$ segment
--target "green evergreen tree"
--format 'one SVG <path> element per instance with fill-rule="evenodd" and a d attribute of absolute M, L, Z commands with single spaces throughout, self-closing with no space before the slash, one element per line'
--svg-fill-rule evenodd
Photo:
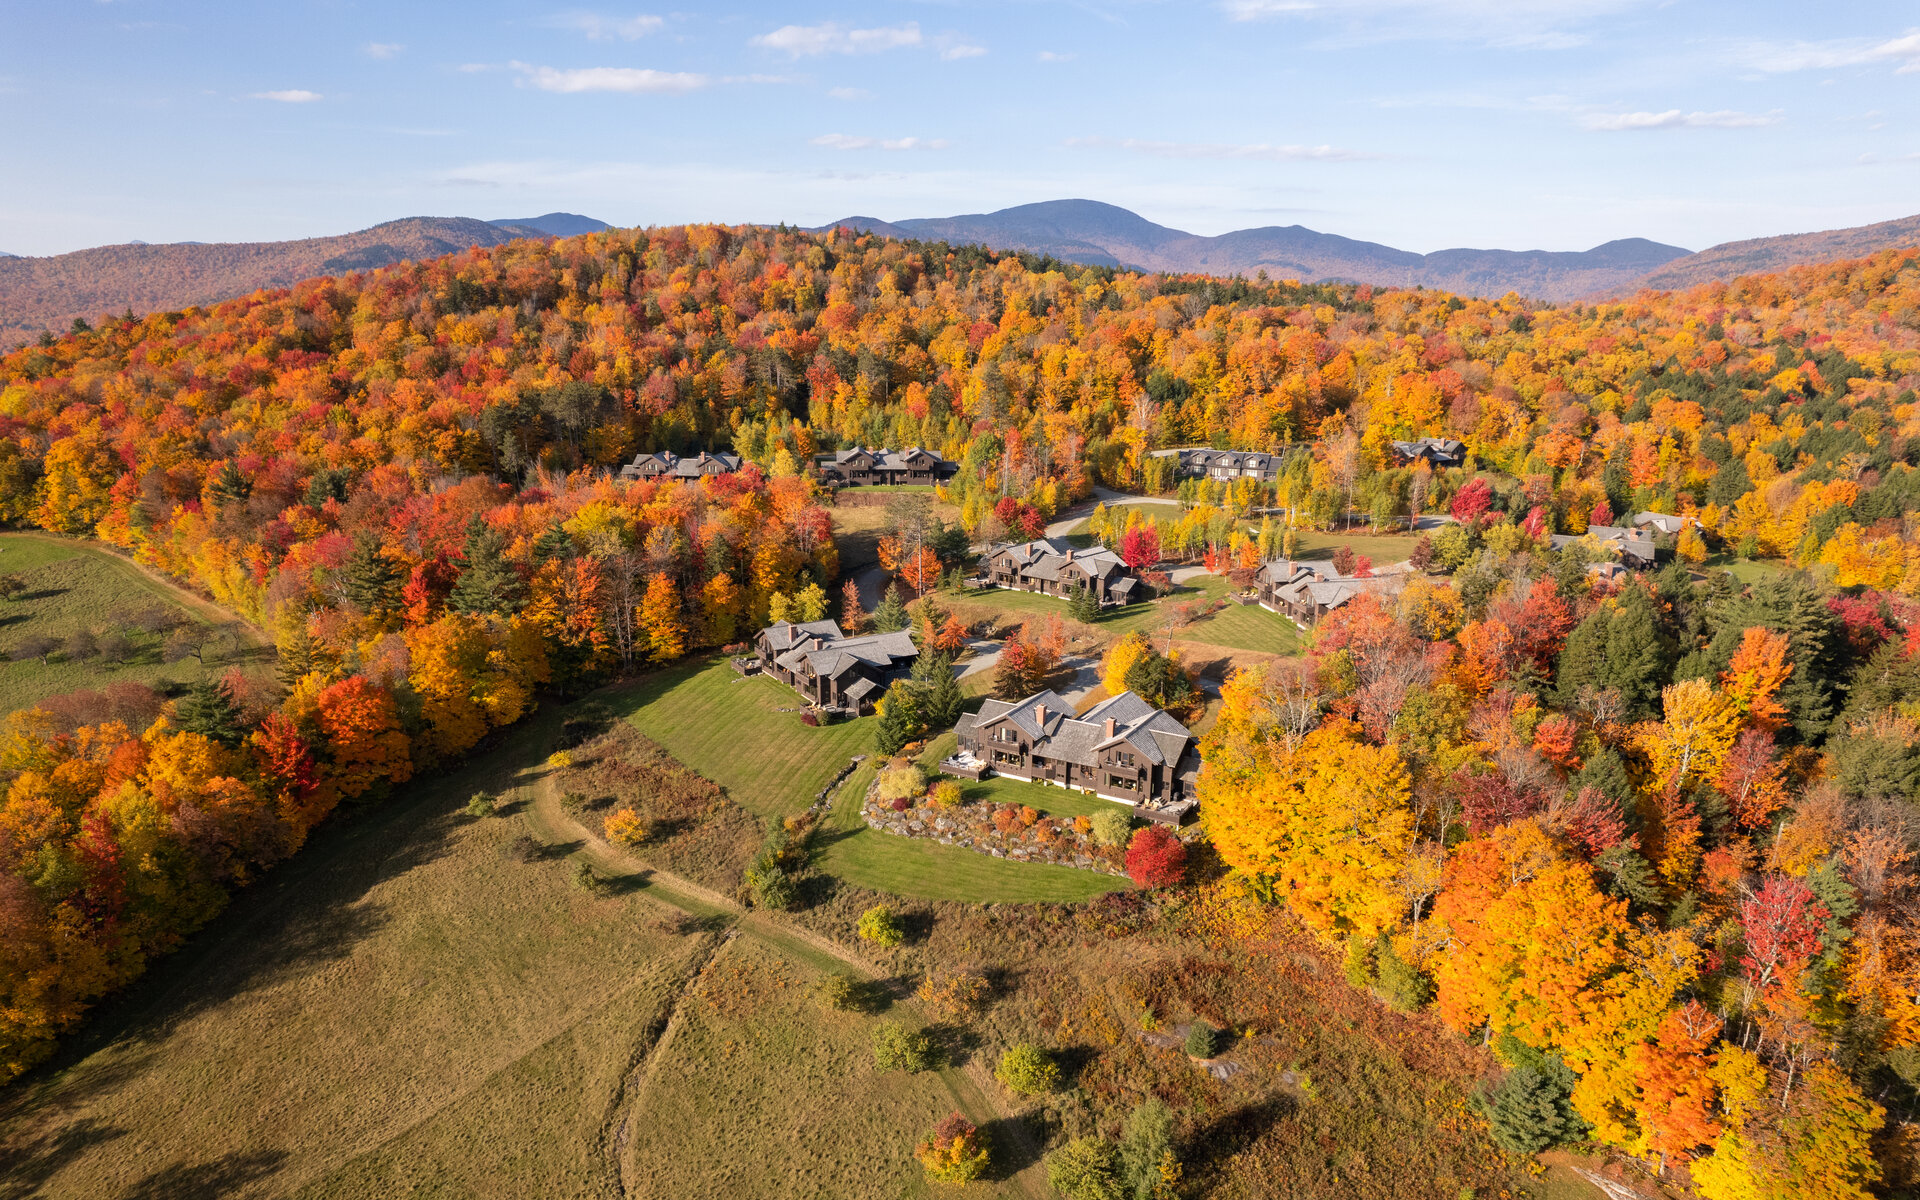
<path fill-rule="evenodd" d="M 886 695 L 876 733 L 876 750 L 883 756 L 894 756 L 920 735 L 924 727 L 918 687 L 908 680 L 897 680 L 890 687 Z"/>
<path fill-rule="evenodd" d="M 1099 617 L 1100 606 L 1090 587 L 1082 587 L 1075 590 L 1069 599 L 1068 612 L 1070 617 L 1083 623 L 1092 623 Z"/>
<path fill-rule="evenodd" d="M 873 622 L 875 629 L 881 632 L 894 632 L 907 628 L 910 619 L 897 583 L 889 585 L 881 603 L 873 612 Z"/>
<path fill-rule="evenodd" d="M 1161 1177 L 1161 1162 L 1173 1148 L 1174 1117 L 1170 1108 L 1157 1098 L 1150 1098 L 1133 1109 L 1124 1122 L 1119 1149 L 1119 1174 L 1124 1196 L 1132 1200 L 1151 1200 Z"/>
<path fill-rule="evenodd" d="M 223 509 L 235 505 L 243 504 L 251 497 L 252 481 L 243 474 L 234 463 L 230 461 L 223 465 L 210 490 L 216 505 Z"/>
<path fill-rule="evenodd" d="M 510 615 L 519 612 L 526 602 L 526 586 L 513 566 L 505 557 L 506 537 L 490 528 L 477 515 L 469 526 L 464 552 L 465 566 L 448 596 L 448 608 L 453 611 L 478 614 L 493 613 Z"/>
<path fill-rule="evenodd" d="M 965 700 L 952 667 L 952 660 L 945 655 L 923 653 L 916 661 L 913 676 L 920 689 L 919 701 L 926 726 L 930 729 L 944 729 L 952 727 L 961 715 Z"/>
<path fill-rule="evenodd" d="M 303 677 L 315 669 L 315 659 L 312 640 L 308 632 L 305 619 L 299 619 L 295 625 L 286 643 L 279 647 L 276 668 L 276 677 L 283 686 L 290 689 Z"/>
<path fill-rule="evenodd" d="M 572 558 L 576 552 L 572 537 L 561 525 L 556 523 L 548 528 L 534 544 L 532 553 L 535 562 L 541 564 L 557 558 L 564 559 Z"/>
<path fill-rule="evenodd" d="M 399 608 L 402 584 L 399 570 L 387 554 L 378 536 L 370 530 L 363 529 L 355 535 L 352 551 L 343 569 L 344 588 L 347 601 L 358 612 L 368 615 L 384 615 Z"/>
<path fill-rule="evenodd" d="M 230 748 L 238 746 L 246 732 L 243 712 L 235 700 L 230 686 L 223 680 L 216 681 L 202 680 L 191 685 L 187 694 L 175 703 L 175 723 L 182 731 L 199 734 Z"/>
<path fill-rule="evenodd" d="M 1630 719 L 1646 719 L 1657 715 L 1660 689 L 1667 676 L 1669 659 L 1658 628 L 1652 601 L 1642 589 L 1628 588 L 1620 597 L 1619 607 L 1608 624 L 1604 668 L 1604 685 L 1619 690 L 1625 715 Z"/>

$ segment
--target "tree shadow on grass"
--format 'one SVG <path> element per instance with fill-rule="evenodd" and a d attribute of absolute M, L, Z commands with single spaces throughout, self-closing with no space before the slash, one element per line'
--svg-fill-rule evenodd
<path fill-rule="evenodd" d="M 190 1165 L 176 1164 L 150 1174 L 121 1194 L 120 1200 L 208 1200 L 229 1195 L 278 1173 L 289 1156 L 284 1150 L 230 1153 L 208 1162 Z"/>
<path fill-rule="evenodd" d="M 1021 1171 L 1039 1161 L 1038 1140 L 1020 1117 L 1004 1117 L 989 1121 L 978 1127 L 991 1148 L 991 1158 L 984 1178 L 994 1181 L 1002 1182 L 1010 1180 Z"/>
<path fill-rule="evenodd" d="M 1290 1096 L 1276 1095 L 1227 1109 L 1188 1139 L 1187 1162 L 1190 1168 L 1189 1174 L 1196 1176 L 1219 1167 L 1247 1150 L 1279 1122 L 1297 1111 L 1297 1102 Z"/>
<path fill-rule="evenodd" d="M 125 1135 L 127 1131 L 96 1118 L 87 1118 L 47 1130 L 38 1136 L 26 1140 L 10 1137 L 0 1145 L 0 1200 L 23 1200 L 41 1193 L 43 1187 L 68 1164 L 91 1152 L 97 1147 Z"/>

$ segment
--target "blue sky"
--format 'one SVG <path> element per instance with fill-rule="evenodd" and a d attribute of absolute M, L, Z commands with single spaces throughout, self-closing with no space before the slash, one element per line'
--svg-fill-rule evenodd
<path fill-rule="evenodd" d="M 1074 195 L 1108 201 L 1194 233 L 1293 223 L 1424 252 L 1456 245 L 1578 250 L 1615 237 L 1646 236 L 1696 249 L 1734 238 L 1852 225 L 1920 212 L 1920 9 L 1913 4 L 1578 0 L 1271 0 L 888 3 L 831 2 L 578 8 L 520 3 L 409 4 L 312 0 L 241 4 L 118 0 L 0 0 L 0 250 L 38 255 L 123 240 L 247 240 L 335 234 L 404 215 L 524 216 L 562 208 L 624 225 L 706 220 L 817 223 L 847 215 L 938 216 Z"/>

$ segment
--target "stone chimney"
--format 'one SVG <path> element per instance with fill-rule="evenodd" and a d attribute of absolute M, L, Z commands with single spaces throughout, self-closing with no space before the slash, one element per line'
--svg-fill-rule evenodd
<path fill-rule="evenodd" d="M 1116 730 L 1116 722 L 1114 718 L 1109 717 L 1104 720 L 1104 735 L 1106 739 L 1111 739 L 1115 736 Z"/>
<path fill-rule="evenodd" d="M 1043 732 L 1048 718 L 1048 711 L 1045 703 L 1038 703 L 1035 708 L 1035 715 L 1037 723 Z"/>

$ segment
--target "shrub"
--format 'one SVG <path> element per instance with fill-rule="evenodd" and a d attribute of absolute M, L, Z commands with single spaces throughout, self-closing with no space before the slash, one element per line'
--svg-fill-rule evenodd
<path fill-rule="evenodd" d="M 889 802 L 892 811 L 899 812 L 907 811 L 911 806 L 911 800 L 906 797 L 898 797 Z"/>
<path fill-rule="evenodd" d="M 991 991 L 991 984 L 979 971 L 968 967 L 953 968 L 937 968 L 924 979 L 915 993 L 920 1000 L 941 1013 L 952 1016 L 963 1016 L 975 1011 L 984 1005 Z"/>
<path fill-rule="evenodd" d="M 1425 1006 L 1432 997 L 1432 982 L 1414 966 L 1399 955 L 1386 935 L 1382 934 L 1376 953 L 1377 969 L 1376 979 L 1379 992 L 1391 1007 L 1402 1012 L 1413 1012 Z"/>
<path fill-rule="evenodd" d="M 897 1022 L 887 1021 L 875 1027 L 872 1040 L 876 1065 L 882 1071 L 900 1070 L 910 1073 L 916 1073 L 930 1069 L 938 1064 L 939 1058 L 938 1048 L 926 1032 L 908 1027 Z"/>
<path fill-rule="evenodd" d="M 843 1011 L 855 1010 L 861 1007 L 865 989 L 862 983 L 844 972 L 831 972 L 821 978 L 814 989 L 817 998 L 826 1008 Z"/>
<path fill-rule="evenodd" d="M 497 798 L 491 793 L 486 791 L 478 791 L 471 796 L 466 806 L 466 811 L 469 816 L 477 818 L 482 818 L 494 815 L 498 806 Z"/>
<path fill-rule="evenodd" d="M 1205 1020 L 1196 1019 L 1192 1024 L 1186 1036 L 1184 1045 L 1186 1053 L 1192 1057 L 1200 1059 L 1211 1059 L 1219 1053 L 1221 1040 L 1221 1032 Z"/>
<path fill-rule="evenodd" d="M 563 810 L 570 814 L 578 815 L 585 811 L 589 802 L 586 794 L 578 791 L 571 791 L 563 794 L 560 801 Z"/>
<path fill-rule="evenodd" d="M 575 886 L 592 893 L 597 893 L 602 889 L 603 881 L 586 860 L 577 860 L 574 865 L 571 875 L 571 881 Z"/>
<path fill-rule="evenodd" d="M 1098 1137 L 1082 1137 L 1069 1142 L 1046 1159 L 1047 1181 L 1051 1189 L 1068 1200 L 1123 1200 L 1116 1153 L 1112 1144 Z"/>
<path fill-rule="evenodd" d="M 806 709 L 801 712 L 799 720 L 802 724 L 809 727 L 818 727 L 820 724 L 820 719 L 818 713 L 812 709 Z"/>
<path fill-rule="evenodd" d="M 623 807 L 606 816 L 603 827 L 606 838 L 618 846 L 632 847 L 640 845 L 647 838 L 647 830 L 636 811 L 630 807 Z"/>
<path fill-rule="evenodd" d="M 940 1182 L 961 1184 L 980 1178 L 989 1164 L 989 1153 L 982 1136 L 974 1124 L 957 1112 L 939 1122 L 926 1140 L 916 1148 L 916 1156 L 923 1165 L 928 1178 Z"/>
<path fill-rule="evenodd" d="M 1075 816 L 1073 820 L 1073 827 L 1077 834 L 1085 836 L 1091 833 L 1093 826 L 1091 820 L 1085 816 Z"/>
<path fill-rule="evenodd" d="M 961 786 L 954 780 L 942 780 L 931 787 L 928 794 L 930 801 L 935 807 L 948 810 L 956 808 L 963 802 L 963 794 Z"/>
<path fill-rule="evenodd" d="M 11 573 L 0 576 L 0 600 L 13 601 L 26 591 L 27 585 L 23 577 L 17 574 Z"/>
<path fill-rule="evenodd" d="M 1059 1083 L 1059 1069 L 1045 1049 L 1024 1043 L 1011 1048 L 1003 1054 L 995 1070 L 995 1077 L 1010 1091 L 1022 1096 L 1033 1096 L 1053 1092 Z"/>
<path fill-rule="evenodd" d="M 1137 1197 L 1150 1196 L 1157 1200 L 1161 1197 L 1176 1195 L 1182 1169 L 1173 1149 L 1173 1113 L 1165 1103 L 1156 1098 L 1150 1098 L 1132 1110 L 1124 1123 L 1119 1150 L 1120 1179 L 1128 1194 Z"/>
<path fill-rule="evenodd" d="M 879 796 L 884 801 L 914 798 L 927 792 L 926 777 L 919 767 L 910 765 L 903 767 L 890 769 L 882 773 L 879 780 Z"/>
<path fill-rule="evenodd" d="M 1019 820 L 1024 826 L 1031 827 L 1039 820 L 1040 812 L 1030 806 L 1022 806 L 1019 811 Z"/>
<path fill-rule="evenodd" d="M 1107 808 L 1096 812 L 1090 819 L 1089 823 L 1092 836 L 1097 844 L 1104 847 L 1116 847 L 1126 844 L 1131 830 L 1131 816 L 1120 809 Z"/>
<path fill-rule="evenodd" d="M 568 769 L 574 765 L 574 756 L 570 750 L 558 750 L 548 756 L 547 765 L 554 769 Z"/>
<path fill-rule="evenodd" d="M 1135 833 L 1128 847 L 1126 858 L 1127 871 L 1136 884 L 1143 887 L 1159 887 L 1176 885 L 1185 877 L 1186 847 L 1170 832 L 1162 826 L 1154 825 L 1142 829 Z"/>
<path fill-rule="evenodd" d="M 1490 1125 L 1493 1140 L 1508 1152 L 1524 1155 L 1536 1153 L 1577 1136 L 1567 1118 L 1564 1093 L 1537 1070 L 1523 1067 L 1512 1071 L 1491 1094 L 1482 1098 L 1481 1105 Z"/>
<path fill-rule="evenodd" d="M 858 936 L 881 947 L 890 948 L 898 946 L 904 942 L 905 936 L 898 919 L 887 905 L 881 904 L 868 909 L 860 917 L 857 927 Z"/>

